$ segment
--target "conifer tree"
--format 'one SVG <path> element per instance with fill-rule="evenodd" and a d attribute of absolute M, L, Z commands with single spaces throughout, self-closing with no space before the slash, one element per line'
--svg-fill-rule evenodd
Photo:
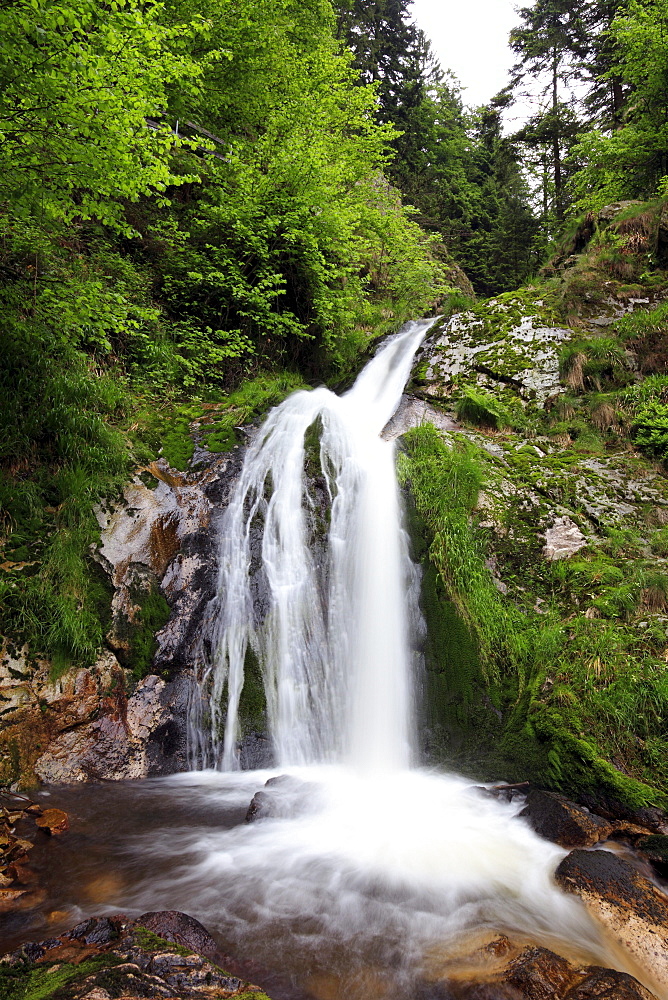
<path fill-rule="evenodd" d="M 584 62 L 588 51 L 585 14 L 588 5 L 581 0 L 538 0 L 533 7 L 522 8 L 519 12 L 523 23 L 511 32 L 510 43 L 519 60 L 513 70 L 513 88 L 529 77 L 538 82 L 541 96 L 546 99 L 546 108 L 533 118 L 520 136 L 524 141 L 543 148 L 546 163 L 548 155 L 552 177 L 554 213 L 558 224 L 563 220 L 566 204 L 563 169 L 564 152 L 575 138 L 574 117 L 562 95 L 572 82 L 582 79 Z"/>

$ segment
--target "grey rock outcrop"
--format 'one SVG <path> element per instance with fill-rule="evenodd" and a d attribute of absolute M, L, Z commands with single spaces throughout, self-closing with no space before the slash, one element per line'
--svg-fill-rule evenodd
<path fill-rule="evenodd" d="M 587 545 L 587 539 L 575 523 L 567 515 L 555 519 L 553 525 L 546 530 L 545 535 L 546 543 L 543 552 L 548 561 L 554 561 L 567 558 L 574 554 Z"/>

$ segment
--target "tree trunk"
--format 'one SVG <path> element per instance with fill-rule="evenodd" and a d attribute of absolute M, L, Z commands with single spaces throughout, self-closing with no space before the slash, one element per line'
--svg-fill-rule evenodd
<path fill-rule="evenodd" d="M 558 224 L 563 220 L 563 206 L 560 149 L 559 120 L 558 80 L 559 54 L 555 45 L 552 54 L 552 107 L 553 119 L 552 144 L 555 197 L 555 213 Z"/>

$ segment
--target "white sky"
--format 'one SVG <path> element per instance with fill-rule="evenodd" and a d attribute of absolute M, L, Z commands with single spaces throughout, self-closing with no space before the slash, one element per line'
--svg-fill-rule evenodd
<path fill-rule="evenodd" d="M 414 20 L 431 41 L 433 50 L 444 70 L 451 69 L 461 82 L 464 103 L 472 107 L 487 103 L 508 81 L 508 72 L 515 58 L 508 45 L 509 32 L 520 20 L 513 9 L 517 6 L 530 6 L 526 1 L 514 0 L 413 0 L 411 11 Z"/>

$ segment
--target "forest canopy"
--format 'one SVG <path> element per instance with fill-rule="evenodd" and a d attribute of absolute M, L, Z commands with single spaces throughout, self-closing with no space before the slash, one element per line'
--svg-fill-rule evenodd
<path fill-rule="evenodd" d="M 518 60 L 507 88 L 482 108 L 466 108 L 457 80 L 434 57 L 428 40 L 411 19 L 409 0 L 148 0 L 1 0 L 0 9 L 0 300 L 1 312 L 0 522 L 3 551 L 10 570 L 0 580 L 10 631 L 55 657 L 85 661 L 99 648 L 103 633 L 88 551 L 98 531 L 92 506 L 159 455 L 184 468 L 193 449 L 186 428 L 206 407 L 234 397 L 235 417 L 212 439 L 221 449 L 234 440 L 234 420 L 252 419 L 302 380 L 346 382 L 373 339 L 437 308 L 447 293 L 460 309 L 474 294 L 493 295 L 515 288 L 536 274 L 566 227 L 609 202 L 667 193 L 668 0 L 540 0 L 520 10 L 520 24 L 509 40 Z M 534 102 L 531 116 L 513 135 L 504 124 L 508 109 L 528 91 Z"/>

